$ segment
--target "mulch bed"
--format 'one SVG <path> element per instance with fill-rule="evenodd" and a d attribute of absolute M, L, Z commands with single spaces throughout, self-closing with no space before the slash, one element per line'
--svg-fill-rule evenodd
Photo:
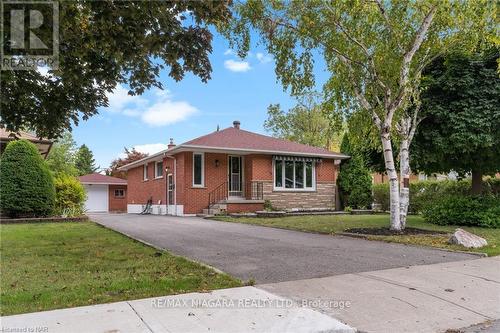
<path fill-rule="evenodd" d="M 401 232 L 395 231 L 388 229 L 390 228 L 353 228 L 345 230 L 345 232 L 358 234 L 365 235 L 385 236 L 402 235 L 444 235 L 448 232 L 441 231 L 427 230 L 415 228 L 407 227 Z"/>

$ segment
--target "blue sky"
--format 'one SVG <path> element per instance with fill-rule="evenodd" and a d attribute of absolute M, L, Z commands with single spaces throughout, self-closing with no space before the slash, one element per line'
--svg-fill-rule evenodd
<path fill-rule="evenodd" d="M 213 69 L 212 79 L 205 84 L 196 76 L 188 74 L 180 83 L 170 79 L 166 70 L 160 75 L 165 91 L 154 89 L 146 92 L 141 96 L 128 96 L 126 87 L 119 86 L 110 97 L 110 107 L 100 109 L 99 114 L 73 128 L 73 136 L 78 145 L 85 144 L 93 151 L 97 164 L 103 167 L 108 167 L 110 162 L 122 153 L 124 147 L 135 147 L 139 150 L 151 153 L 164 149 L 170 138 L 174 139 L 175 143 L 181 143 L 191 139 L 214 131 L 219 124 L 221 128 L 231 127 L 233 120 L 241 120 L 241 128 L 259 133 L 266 134 L 263 125 L 267 115 L 267 106 L 272 103 L 280 103 L 285 110 L 294 105 L 294 101 L 276 80 L 273 58 L 266 53 L 264 49 L 254 48 L 246 59 L 241 60 L 229 49 L 228 42 L 220 35 L 214 33 L 213 50 L 210 58 Z"/>

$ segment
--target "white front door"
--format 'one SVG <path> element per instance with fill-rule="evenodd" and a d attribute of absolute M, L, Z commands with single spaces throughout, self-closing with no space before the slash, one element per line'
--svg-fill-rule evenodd
<path fill-rule="evenodd" d="M 229 172 L 228 178 L 229 190 L 229 197 L 242 197 L 242 187 L 243 187 L 242 183 L 243 179 L 242 168 L 242 156 L 229 156 L 228 170 Z"/>
<path fill-rule="evenodd" d="M 87 194 L 87 199 L 85 203 L 85 209 L 89 212 L 108 212 L 108 205 L 109 201 L 108 194 L 108 185 L 100 185 L 102 184 L 96 185 L 97 184 L 89 185 L 90 184 L 84 185 Z"/>

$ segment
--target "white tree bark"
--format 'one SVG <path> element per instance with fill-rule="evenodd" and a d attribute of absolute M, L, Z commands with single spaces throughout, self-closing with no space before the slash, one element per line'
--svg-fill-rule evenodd
<path fill-rule="evenodd" d="M 400 145 L 400 177 L 401 181 L 400 188 L 400 217 L 401 229 L 405 229 L 410 197 L 410 191 L 409 187 L 411 171 L 409 161 L 409 141 L 407 138 L 403 138 Z"/>
<path fill-rule="evenodd" d="M 381 139 L 382 143 L 384 159 L 386 168 L 386 171 L 389 178 L 390 192 L 390 229 L 398 231 L 403 230 L 401 229 L 400 214 L 400 205 L 399 188 L 399 184 L 396 170 L 393 156 L 393 152 L 391 142 L 389 130 L 385 130 L 381 135 Z"/>

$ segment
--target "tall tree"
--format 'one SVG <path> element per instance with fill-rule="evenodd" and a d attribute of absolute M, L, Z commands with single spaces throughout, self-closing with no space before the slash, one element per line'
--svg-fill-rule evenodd
<path fill-rule="evenodd" d="M 500 57 L 499 47 L 477 54 L 466 54 L 462 52 L 453 53 L 439 58 L 427 67 L 423 74 L 422 111 L 423 120 L 419 126 L 412 148 L 416 155 L 414 162 L 417 169 L 430 173 L 455 171 L 462 175 L 471 172 L 472 176 L 472 192 L 478 195 L 481 191 L 483 174 L 500 172 L 500 78 L 497 70 Z"/>
<path fill-rule="evenodd" d="M 410 107 L 413 100 L 419 101 L 417 93 L 422 69 L 438 55 L 453 48 L 468 49 L 477 46 L 478 40 L 494 31 L 495 3 L 487 0 L 469 1 L 434 0 L 410 1 L 405 0 L 343 1 L 297 0 L 281 1 L 250 0 L 236 6 L 235 20 L 226 35 L 238 46 L 240 56 L 249 51 L 251 31 L 255 28 L 268 52 L 274 55 L 276 62 L 275 70 L 279 80 L 293 95 L 315 86 L 314 67 L 314 55 L 321 55 L 331 76 L 323 86 L 325 98 L 344 110 L 361 109 L 367 112 L 377 130 L 382 147 L 386 170 L 390 180 L 391 230 L 404 229 L 409 201 L 409 148 L 418 120 L 418 108 Z M 404 184 L 400 188 L 393 151 L 392 140 L 394 135 L 400 138 L 399 153 L 401 178 Z"/>
<path fill-rule="evenodd" d="M 118 168 L 125 165 L 141 159 L 146 157 L 150 154 L 139 152 L 135 148 L 129 149 L 125 147 L 124 149 L 125 157 L 116 159 L 111 162 L 110 167 L 106 170 L 106 174 L 110 176 L 122 178 L 126 179 L 126 173 L 118 170 Z"/>
<path fill-rule="evenodd" d="M 95 164 L 95 160 L 92 152 L 85 144 L 81 145 L 76 153 L 75 162 L 75 166 L 80 176 L 93 173 L 99 168 Z"/>
<path fill-rule="evenodd" d="M 1 94 L 0 107 L 2 114 L 0 125 L 6 126 L 8 130 L 16 131 L 24 127 L 35 129 L 38 135 L 51 138 L 59 136 L 74 123 L 78 125 L 79 119 L 85 120 L 96 114 L 99 107 L 108 105 L 107 95 L 119 84 L 127 83 L 130 88 L 130 94 L 140 94 L 152 86 L 162 88 L 159 76 L 162 69 L 169 68 L 168 75 L 176 81 L 181 80 L 187 72 L 192 72 L 204 82 L 210 79 L 212 68 L 208 57 L 212 50 L 212 34 L 208 25 L 218 25 L 231 18 L 229 7 L 232 0 L 210 1 L 119 1 L 108 0 L 104 1 L 59 1 L 59 69 L 50 68 L 47 76 L 36 70 L 1 71 Z M 50 35 L 52 27 L 43 24 L 37 31 L 37 35 Z M 10 35 L 9 22 L 5 22 L 4 40 L 8 41 Z M 9 43 L 1 47 L 11 48 Z"/>
<path fill-rule="evenodd" d="M 47 165 L 54 175 L 64 174 L 74 176 L 78 176 L 78 171 L 75 166 L 75 162 L 76 144 L 72 136 L 71 132 L 68 131 L 63 134 L 61 138 L 56 141 L 50 151 L 47 157 Z"/>
<path fill-rule="evenodd" d="M 270 105 L 268 108 L 268 119 L 264 122 L 264 127 L 267 131 L 271 132 L 273 136 L 301 143 L 331 149 L 333 145 L 339 147 L 339 137 L 338 132 L 341 132 L 342 123 L 341 119 L 332 119 L 336 114 L 325 109 L 314 94 L 305 94 L 298 99 L 298 104 L 286 112 L 281 109 L 279 104 Z"/>

